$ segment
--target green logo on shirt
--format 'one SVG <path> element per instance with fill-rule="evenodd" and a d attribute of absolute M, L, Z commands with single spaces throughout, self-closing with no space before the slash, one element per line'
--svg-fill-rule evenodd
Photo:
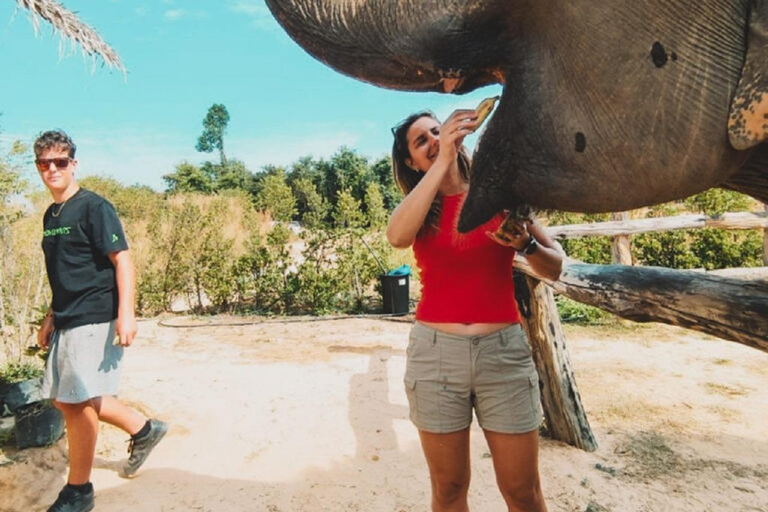
<path fill-rule="evenodd" d="M 112 243 L 116 243 L 119 239 L 119 238 L 116 234 L 112 234 L 112 235 L 111 239 Z"/>
<path fill-rule="evenodd" d="M 44 230 L 43 236 L 46 237 L 56 236 L 69 235 L 72 229 L 69 225 L 60 227 Z"/>

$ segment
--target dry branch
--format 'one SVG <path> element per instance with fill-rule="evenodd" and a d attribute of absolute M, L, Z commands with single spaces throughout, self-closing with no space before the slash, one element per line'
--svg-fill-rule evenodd
<path fill-rule="evenodd" d="M 125 69 L 118 55 L 99 35 L 94 29 L 80 21 L 76 15 L 53 0 L 15 0 L 19 6 L 30 11 L 33 25 L 36 35 L 39 31 L 39 23 L 38 16 L 47 21 L 58 31 L 63 38 L 67 38 L 80 45 L 84 53 L 92 57 L 99 56 L 107 66 L 117 68 L 125 73 Z"/>

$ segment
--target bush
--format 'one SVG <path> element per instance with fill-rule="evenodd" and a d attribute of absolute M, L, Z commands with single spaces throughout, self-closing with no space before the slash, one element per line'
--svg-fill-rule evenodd
<path fill-rule="evenodd" d="M 39 377 L 43 375 L 43 370 L 38 363 L 36 364 L 24 362 L 11 362 L 0 368 L 0 381 L 10 384 L 20 382 Z"/>
<path fill-rule="evenodd" d="M 558 312 L 562 321 L 567 323 L 590 324 L 605 324 L 615 319 L 615 316 L 608 312 L 601 309 L 578 302 L 558 294 L 555 299 Z"/>

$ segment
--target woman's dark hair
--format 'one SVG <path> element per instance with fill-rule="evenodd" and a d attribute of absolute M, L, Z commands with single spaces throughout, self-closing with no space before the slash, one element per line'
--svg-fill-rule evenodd
<path fill-rule="evenodd" d="M 408 145 L 407 134 L 412 124 L 422 117 L 428 117 L 440 122 L 431 111 L 422 111 L 410 115 L 392 129 L 394 139 L 392 153 L 392 163 L 394 179 L 405 196 L 419 183 L 425 173 L 411 168 L 405 161 L 411 157 Z M 438 194 L 432 204 L 419 234 L 423 233 L 425 228 L 438 230 L 441 200 Z M 470 159 L 464 146 L 458 150 L 458 165 L 460 174 L 465 182 L 469 182 Z"/>

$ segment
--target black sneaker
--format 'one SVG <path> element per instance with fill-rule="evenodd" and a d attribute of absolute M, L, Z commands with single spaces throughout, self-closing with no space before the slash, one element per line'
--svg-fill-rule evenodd
<path fill-rule="evenodd" d="M 145 461 L 151 452 L 168 431 L 168 425 L 161 421 L 150 418 L 150 430 L 146 435 L 138 439 L 131 438 L 128 449 L 129 457 L 122 469 L 121 476 L 128 477 L 134 475 Z"/>
<path fill-rule="evenodd" d="M 57 499 L 47 512 L 87 512 L 93 510 L 94 506 L 94 493 L 92 488 L 87 492 L 81 493 L 65 485 L 59 494 Z"/>

